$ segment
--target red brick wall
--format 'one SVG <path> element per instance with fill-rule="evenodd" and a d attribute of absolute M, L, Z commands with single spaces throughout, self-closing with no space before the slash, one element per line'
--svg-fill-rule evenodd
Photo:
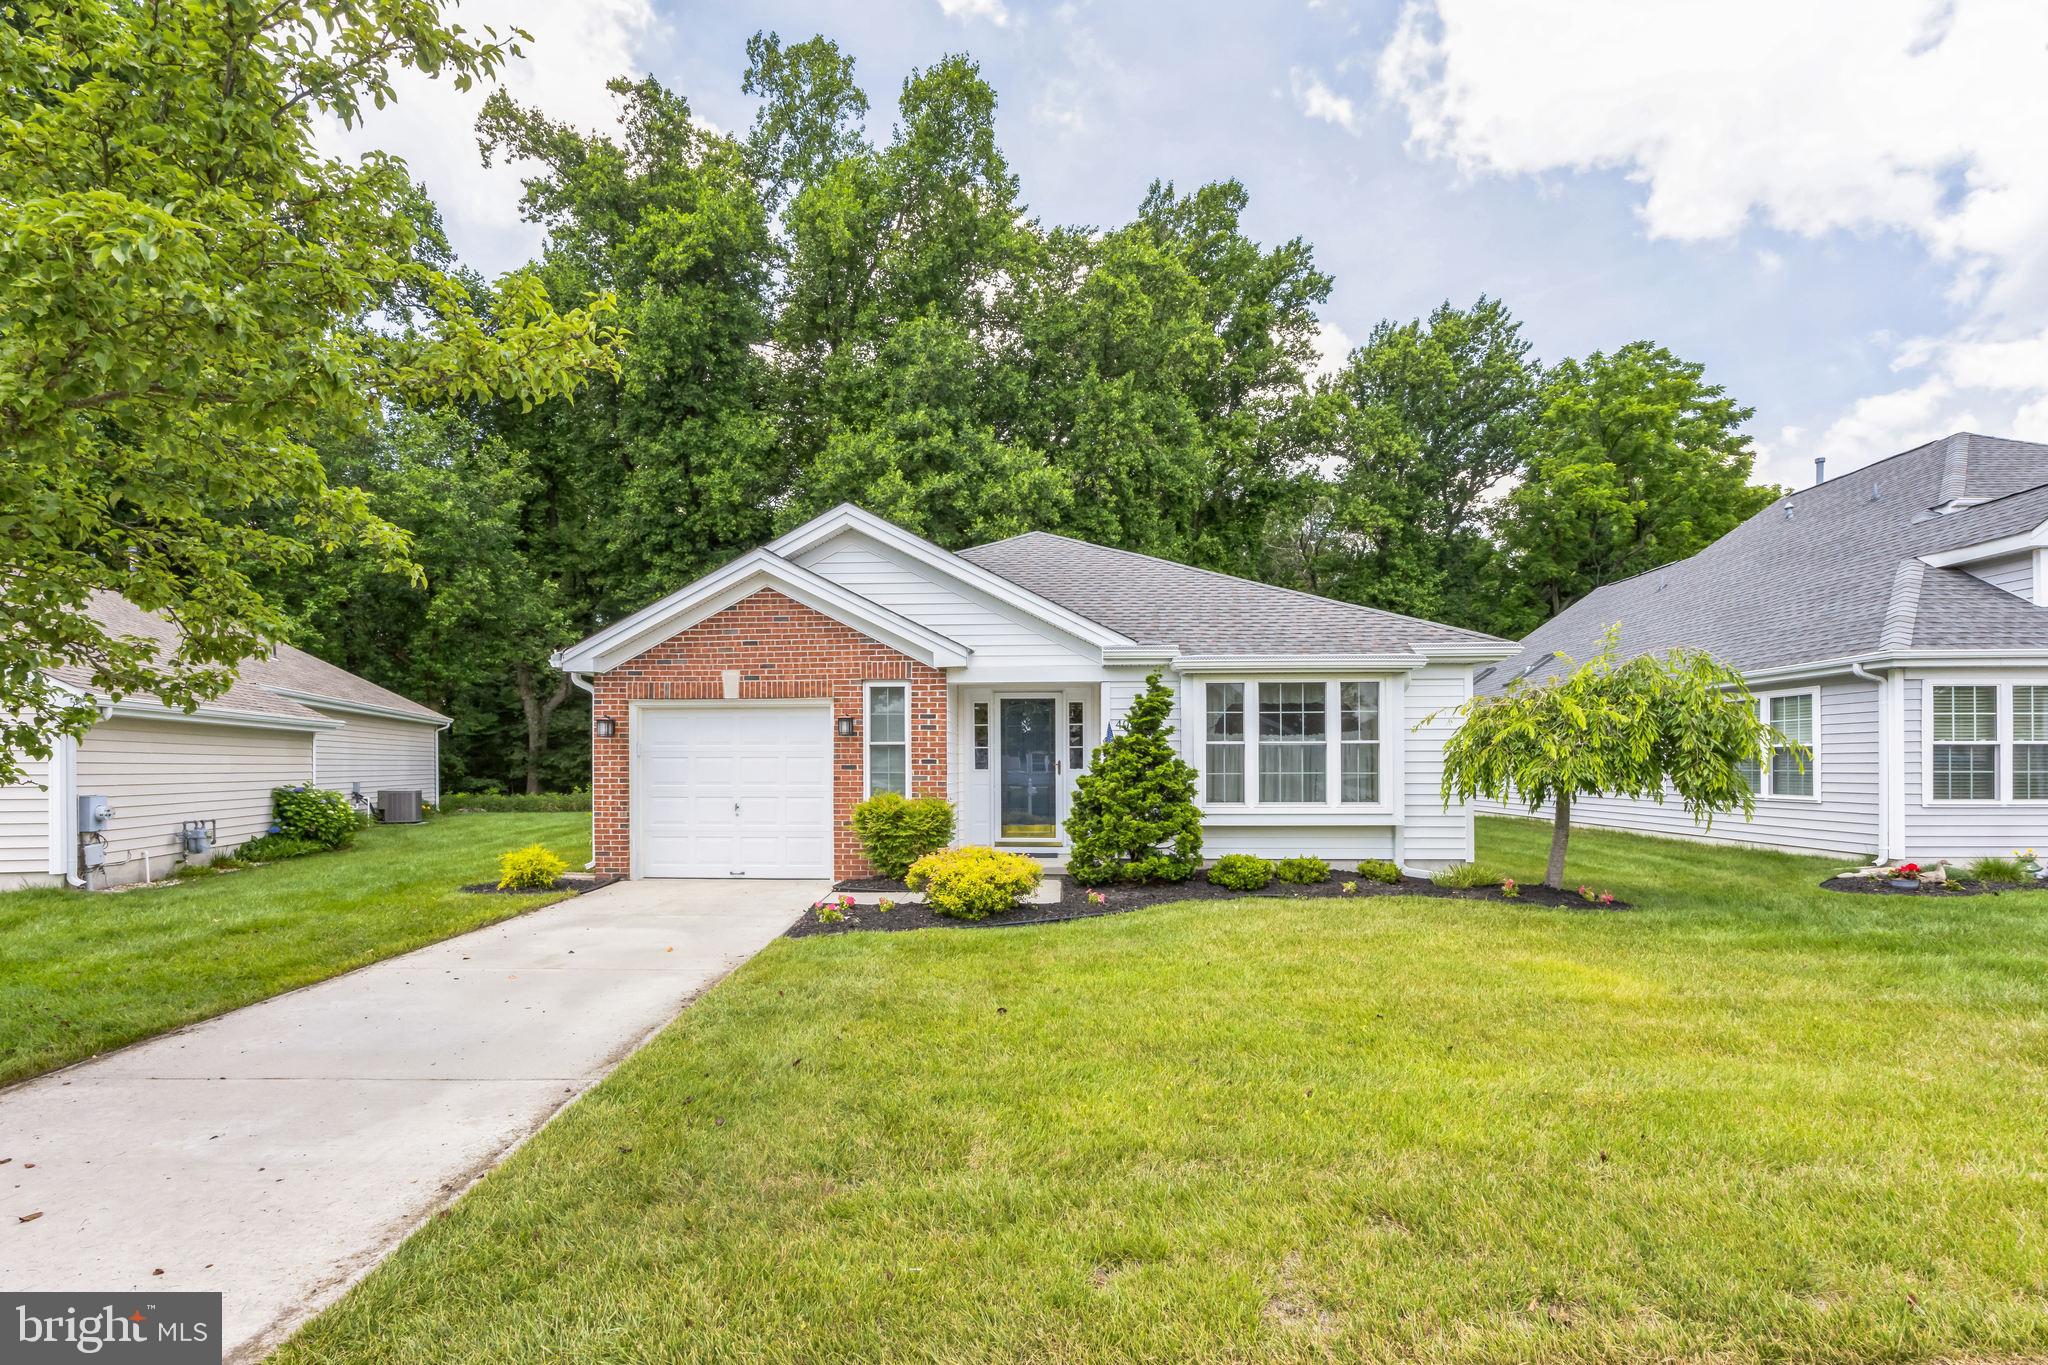
<path fill-rule="evenodd" d="M 913 795 L 946 795 L 948 772 L 946 675 L 774 591 L 765 588 L 594 679 L 593 715 L 613 717 L 618 728 L 614 738 L 593 738 L 593 829 L 597 871 L 611 876 L 630 874 L 630 780 L 631 702 L 645 700 L 718 699 L 724 697 L 723 671 L 740 670 L 739 699 L 830 698 L 834 717 L 862 717 L 861 734 L 834 738 L 834 868 L 838 878 L 865 876 L 870 871 L 851 829 L 851 809 L 862 799 L 865 733 L 864 682 L 906 679 L 910 682 L 910 766 Z"/>

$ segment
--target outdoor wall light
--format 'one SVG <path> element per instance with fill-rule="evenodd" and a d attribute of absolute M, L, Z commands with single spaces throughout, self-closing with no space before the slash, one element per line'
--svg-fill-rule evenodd
<path fill-rule="evenodd" d="M 858 718 L 851 716 L 842 716 L 837 719 L 836 726 L 837 734 L 842 737 L 854 737 L 858 732 Z"/>
<path fill-rule="evenodd" d="M 600 738 L 613 738 L 616 734 L 616 722 L 614 718 L 608 717 L 599 717 L 595 722 L 595 735 Z"/>

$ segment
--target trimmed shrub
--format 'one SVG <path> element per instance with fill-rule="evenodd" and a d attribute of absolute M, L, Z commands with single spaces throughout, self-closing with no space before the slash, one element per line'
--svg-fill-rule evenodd
<path fill-rule="evenodd" d="M 1331 868 L 1326 860 L 1311 856 L 1299 856 L 1282 860 L 1277 864 L 1276 875 L 1280 881 L 1291 884 L 1304 885 L 1319 883 L 1328 880 Z"/>
<path fill-rule="evenodd" d="M 1500 875 L 1476 863 L 1458 863 L 1436 870 L 1431 877 L 1432 882 L 1439 887 L 1454 889 L 1465 889 L 1498 884 L 1501 879 Z"/>
<path fill-rule="evenodd" d="M 980 920 L 1007 909 L 1038 886 L 1044 873 L 1040 865 L 1029 857 L 985 847 L 973 846 L 927 853 L 909 867 L 905 880 L 911 889 L 923 891 L 928 904 L 935 914 L 966 920 Z"/>
<path fill-rule="evenodd" d="M 1394 863 L 1386 860 L 1364 860 L 1357 865 L 1357 872 L 1360 877 L 1368 881 L 1385 884 L 1398 884 L 1402 879 L 1401 869 Z"/>
<path fill-rule="evenodd" d="M 1174 730 L 1165 723 L 1174 695 L 1155 671 L 1115 736 L 1095 750 L 1088 770 L 1079 776 L 1066 827 L 1070 840 L 1068 871 L 1083 883 L 1183 881 L 1201 864 L 1201 819 L 1195 803 L 1196 774 L 1168 742 Z"/>
<path fill-rule="evenodd" d="M 270 833 L 245 842 L 234 850 L 234 857 L 241 862 L 272 862 L 327 851 L 328 846 L 288 834 Z"/>
<path fill-rule="evenodd" d="M 501 854 L 499 888 L 504 890 L 523 889 L 548 889 L 568 871 L 568 863 L 539 843 Z"/>
<path fill-rule="evenodd" d="M 586 790 L 566 793 L 510 794 L 498 792 L 457 793 L 445 794 L 439 807 L 445 812 L 587 812 L 592 809 L 590 793 Z"/>
<path fill-rule="evenodd" d="M 878 877 L 904 878 L 910 866 L 926 855 L 944 848 L 952 840 L 955 824 L 955 809 L 943 798 L 932 796 L 909 799 L 894 792 L 879 793 L 854 807 L 850 822 L 868 860 Z"/>
<path fill-rule="evenodd" d="M 273 789 L 273 832 L 308 841 L 325 848 L 342 848 L 352 843 L 360 826 L 355 812 L 347 796 L 339 792 L 310 786 L 293 786 Z"/>
<path fill-rule="evenodd" d="M 1209 883 L 1240 891 L 1253 891 L 1263 889 L 1272 882 L 1277 866 L 1270 860 L 1250 854 L 1229 854 L 1220 858 L 1208 869 L 1206 876 Z"/>

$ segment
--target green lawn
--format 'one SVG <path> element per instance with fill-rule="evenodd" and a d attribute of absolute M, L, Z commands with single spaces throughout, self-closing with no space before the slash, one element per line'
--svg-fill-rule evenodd
<path fill-rule="evenodd" d="M 1571 874 L 1645 905 L 1641 913 L 1605 914 L 1417 899 L 1187 904 L 1044 928 L 781 940 L 704 999 L 288 1345 L 283 1361 L 1072 1360 L 1095 1359 L 1834 1360 L 2044 1352 L 2048 1329 L 2048 896 L 1923 902 L 1819 892 L 1828 862 L 1581 833 Z M 1545 831 L 1519 821 L 1483 825 L 1483 857 L 1533 881 Z"/>
<path fill-rule="evenodd" d="M 172 886 L 114 893 L 38 890 L 0 894 L 0 1083 L 20 1079 L 560 899 L 559 895 L 483 896 L 459 893 L 458 885 L 494 879 L 497 854 L 538 840 L 579 866 L 589 858 L 588 814 L 460 815 L 418 826 L 373 828 L 352 849 L 198 878 Z"/>

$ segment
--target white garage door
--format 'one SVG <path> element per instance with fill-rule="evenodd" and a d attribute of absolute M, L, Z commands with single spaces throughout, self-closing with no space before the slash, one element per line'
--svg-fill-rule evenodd
<path fill-rule="evenodd" d="M 636 716 L 633 833 L 638 877 L 828 877 L 831 873 L 832 734 L 830 709 L 822 705 L 739 704 L 641 709 Z"/>

